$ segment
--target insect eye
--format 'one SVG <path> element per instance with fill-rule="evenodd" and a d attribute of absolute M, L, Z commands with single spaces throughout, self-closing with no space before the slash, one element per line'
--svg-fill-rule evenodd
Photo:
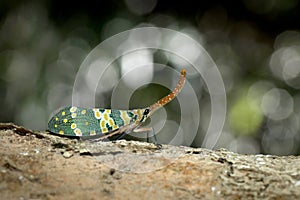
<path fill-rule="evenodd" d="M 145 115 L 149 114 L 150 109 L 149 111 L 149 109 L 145 109 L 144 113 L 142 114 Z"/>

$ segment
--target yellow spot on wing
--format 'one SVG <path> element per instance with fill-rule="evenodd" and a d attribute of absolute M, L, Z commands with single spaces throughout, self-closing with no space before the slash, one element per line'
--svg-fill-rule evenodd
<path fill-rule="evenodd" d="M 56 124 L 53 126 L 56 128 L 59 126 Z"/>
<path fill-rule="evenodd" d="M 101 116 L 100 112 L 96 112 L 95 114 L 97 119 L 100 119 Z"/>
<path fill-rule="evenodd" d="M 102 118 L 101 117 L 101 112 L 100 114 L 99 109 L 93 109 L 95 118 L 98 119 Z"/>
<path fill-rule="evenodd" d="M 60 119 L 57 117 L 54 119 L 57 121 Z"/>
<path fill-rule="evenodd" d="M 103 129 L 102 127 L 102 133 L 104 133 L 108 132 L 108 130 L 105 126 Z"/>
<path fill-rule="evenodd" d="M 95 130 L 91 130 L 93 131 L 90 131 L 90 135 L 96 135 L 96 134 Z"/>
<path fill-rule="evenodd" d="M 107 121 L 108 119 L 108 114 L 106 113 L 104 113 L 104 120 Z"/>
<path fill-rule="evenodd" d="M 102 129 L 106 127 L 105 126 L 106 124 L 104 120 L 101 120 L 100 125 L 101 130 Z"/>
<path fill-rule="evenodd" d="M 63 132 L 65 131 L 61 130 L 60 129 L 59 134 L 63 135 L 65 133 Z"/>
<path fill-rule="evenodd" d="M 111 114 L 111 110 L 110 109 L 106 109 L 104 112 L 108 114 Z"/>
<path fill-rule="evenodd" d="M 85 109 L 81 111 L 81 114 L 84 115 L 86 114 L 86 110 Z"/>
<path fill-rule="evenodd" d="M 136 112 L 137 117 L 138 115 L 137 119 L 140 120 L 142 119 L 143 115 L 143 110 L 142 109 L 138 109 Z"/>
<path fill-rule="evenodd" d="M 77 109 L 77 107 L 74 107 L 74 106 L 70 108 L 70 112 L 72 113 L 76 111 Z"/>
<path fill-rule="evenodd" d="M 130 117 L 128 117 L 128 115 L 126 111 L 122 110 L 121 113 L 121 117 L 123 120 L 125 125 L 128 125 L 130 122 Z"/>
<path fill-rule="evenodd" d="M 66 123 L 68 122 L 68 119 L 64 119 L 63 122 Z"/>
<path fill-rule="evenodd" d="M 72 113 L 71 116 L 72 118 L 76 118 L 77 114 L 76 116 L 76 113 Z"/>
<path fill-rule="evenodd" d="M 62 114 L 63 117 L 65 114 L 66 114 L 64 110 L 61 114 Z"/>
<path fill-rule="evenodd" d="M 117 125 L 113 125 L 113 128 L 114 130 L 119 128 L 119 126 Z"/>
<path fill-rule="evenodd" d="M 85 123 L 85 125 L 88 125 L 89 124 L 87 120 Z"/>
<path fill-rule="evenodd" d="M 114 125 L 114 122 L 110 117 L 109 121 L 109 125 L 112 126 Z"/>
<path fill-rule="evenodd" d="M 77 136 L 82 136 L 82 133 L 80 129 L 78 128 L 77 127 L 74 131 L 74 132 L 76 135 Z"/>
<path fill-rule="evenodd" d="M 75 123 L 72 123 L 71 126 L 72 129 L 75 129 L 77 127 Z"/>

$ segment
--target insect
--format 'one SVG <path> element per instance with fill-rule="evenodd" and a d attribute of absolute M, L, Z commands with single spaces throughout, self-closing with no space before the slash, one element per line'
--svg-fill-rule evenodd
<path fill-rule="evenodd" d="M 153 129 L 151 128 L 144 128 L 140 127 L 143 122 L 157 110 L 174 99 L 178 94 L 184 86 L 186 75 L 186 70 L 182 69 L 178 83 L 174 90 L 169 94 L 148 107 L 139 109 L 127 110 L 108 109 L 98 108 L 84 108 L 80 107 L 70 106 L 63 108 L 59 111 L 49 120 L 48 125 L 48 130 L 53 133 L 68 136 L 77 136 L 81 137 L 90 136 L 99 136 L 98 139 L 102 139 L 110 137 L 117 134 L 127 134 L 131 132 L 145 132 Z"/>

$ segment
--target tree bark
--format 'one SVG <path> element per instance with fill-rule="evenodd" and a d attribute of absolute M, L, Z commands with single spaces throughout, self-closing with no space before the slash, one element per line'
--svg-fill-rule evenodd
<path fill-rule="evenodd" d="M 243 155 L 231 152 L 224 149 L 212 150 L 179 146 L 159 145 L 135 141 L 124 141 L 126 140 L 93 142 L 67 138 L 49 134 L 47 131 L 34 131 L 9 123 L 0 123 L 0 185 L 1 199 L 300 199 L 300 156 Z"/>

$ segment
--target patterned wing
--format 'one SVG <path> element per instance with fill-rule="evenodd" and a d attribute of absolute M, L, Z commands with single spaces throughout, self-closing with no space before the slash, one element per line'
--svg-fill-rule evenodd
<path fill-rule="evenodd" d="M 104 109 L 90 109 L 78 107 L 70 106 L 62 109 L 51 118 L 48 124 L 48 129 L 52 132 L 58 134 L 70 136 L 90 136 L 98 134 L 107 134 L 124 126 L 130 124 L 134 122 L 141 117 L 142 112 L 140 109 L 131 111 L 122 110 Z"/>
<path fill-rule="evenodd" d="M 73 107 L 69 106 L 71 107 L 66 107 L 62 109 L 53 116 L 48 123 L 48 129 L 52 132 L 58 134 L 70 136 L 88 136 L 102 133 L 99 121 L 95 116 L 95 112 L 91 109 L 82 108 L 78 107 Z"/>

